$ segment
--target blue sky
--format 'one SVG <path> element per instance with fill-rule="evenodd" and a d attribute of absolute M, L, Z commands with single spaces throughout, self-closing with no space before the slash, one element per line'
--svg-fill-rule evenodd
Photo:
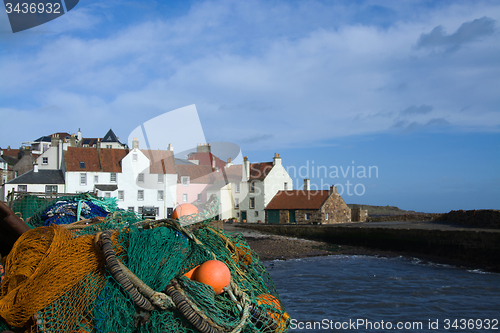
<path fill-rule="evenodd" d="M 302 166 L 324 166 L 327 170 L 377 167 L 378 175 L 364 178 L 347 173 L 336 178 L 309 175 L 314 185 L 352 183 L 351 194 L 343 193 L 345 202 L 397 206 L 404 209 L 431 212 L 444 212 L 454 209 L 500 208 L 500 41 L 499 34 L 500 2 L 475 1 L 177 1 L 81 1 L 72 11 L 53 21 L 13 35 L 5 11 L 0 16 L 0 147 L 19 147 L 22 142 L 55 132 L 75 133 L 80 127 L 85 137 L 103 136 L 110 127 L 125 141 L 131 131 L 144 122 L 168 111 L 195 103 L 208 142 L 236 142 L 252 162 L 270 161 L 275 152 L 281 154 L 284 165 L 298 170 Z M 299 174 L 295 184 L 303 185 Z"/>

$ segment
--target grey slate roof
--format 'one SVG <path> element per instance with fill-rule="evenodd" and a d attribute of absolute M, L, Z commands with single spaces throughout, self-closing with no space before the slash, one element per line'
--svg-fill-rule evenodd
<path fill-rule="evenodd" d="M 114 191 L 118 189 L 117 185 L 109 185 L 101 184 L 97 184 L 96 183 L 95 188 L 102 191 Z"/>
<path fill-rule="evenodd" d="M 6 184 L 65 184 L 64 178 L 63 174 L 61 170 L 39 170 L 37 173 L 32 170 L 18 177 L 11 180 Z"/>
<path fill-rule="evenodd" d="M 101 141 L 102 142 L 120 142 L 113 131 L 110 129 Z"/>

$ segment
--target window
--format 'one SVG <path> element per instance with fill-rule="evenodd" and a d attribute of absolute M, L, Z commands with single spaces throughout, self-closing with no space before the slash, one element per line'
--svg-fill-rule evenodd
<path fill-rule="evenodd" d="M 99 177 L 98 175 L 94 175 L 94 183 L 98 183 Z"/>
<path fill-rule="evenodd" d="M 255 198 L 251 197 L 253 198 L 249 198 L 249 207 L 250 209 L 254 209 L 255 207 Z"/>
<path fill-rule="evenodd" d="M 109 192 L 105 192 L 105 196 L 106 198 L 110 198 L 111 197 L 111 193 Z"/>
<path fill-rule="evenodd" d="M 240 213 L 238 211 L 237 216 L 238 219 L 240 217 Z"/>
<path fill-rule="evenodd" d="M 240 192 L 240 183 L 237 183 L 236 186 L 235 192 L 238 193 Z"/>
<path fill-rule="evenodd" d="M 111 173 L 110 176 L 110 182 L 115 182 L 116 184 L 117 180 L 117 174 L 115 173 Z"/>
<path fill-rule="evenodd" d="M 311 213 L 306 213 L 305 216 L 305 220 L 310 220 L 311 218 Z"/>
<path fill-rule="evenodd" d="M 138 182 L 144 182 L 144 173 L 140 173 L 138 176 Z"/>
<path fill-rule="evenodd" d="M 159 207 L 154 207 L 155 212 L 155 216 L 159 216 Z"/>
<path fill-rule="evenodd" d="M 80 163 L 79 161 L 80 169 L 85 169 L 86 167 L 86 163 L 84 161 L 81 161 Z"/>
<path fill-rule="evenodd" d="M 257 211 L 255 211 L 255 217 L 258 217 L 259 216 L 259 212 Z"/>
<path fill-rule="evenodd" d="M 235 209 L 239 209 L 239 198 L 235 198 Z"/>
<path fill-rule="evenodd" d="M 3 175 L 3 180 L 2 184 L 5 184 L 7 181 L 7 175 Z"/>
<path fill-rule="evenodd" d="M 197 201 L 200 202 L 202 201 L 202 194 L 200 193 L 198 194 L 197 195 Z"/>
<path fill-rule="evenodd" d="M 144 190 L 138 190 L 138 195 L 137 199 L 140 200 L 144 200 Z"/>
<path fill-rule="evenodd" d="M 18 176 L 18 171 L 15 171 L 15 178 L 19 177 Z"/>
<path fill-rule="evenodd" d="M 182 197 L 183 199 L 182 200 L 183 202 L 187 202 L 188 200 L 188 196 L 186 193 L 182 195 L 184 196 Z"/>
<path fill-rule="evenodd" d="M 328 220 L 329 218 L 328 213 L 325 213 L 325 220 Z"/>
<path fill-rule="evenodd" d="M 284 190 L 286 190 L 288 189 L 287 186 L 288 188 L 287 184 L 288 186 L 287 182 L 284 182 Z"/>
<path fill-rule="evenodd" d="M 251 181 L 253 182 L 250 182 L 250 192 L 253 192 L 251 193 L 255 192 L 255 182 Z"/>
<path fill-rule="evenodd" d="M 27 185 L 18 185 L 17 187 L 17 191 L 22 192 L 27 192 Z"/>
<path fill-rule="evenodd" d="M 108 149 L 111 149 L 112 147 L 112 145 L 106 145 L 107 150 Z"/>
<path fill-rule="evenodd" d="M 158 183 L 164 183 L 164 174 L 158 174 Z"/>
<path fill-rule="evenodd" d="M 127 210 L 131 212 L 134 212 L 135 211 L 135 207 L 128 207 Z"/>
<path fill-rule="evenodd" d="M 86 185 L 87 183 L 87 174 L 85 173 L 81 173 L 80 176 L 80 185 Z"/>
<path fill-rule="evenodd" d="M 43 157 L 42 159 L 42 163 L 43 165 L 47 165 L 48 163 L 48 157 Z"/>
<path fill-rule="evenodd" d="M 189 184 L 189 176 L 183 176 L 182 179 L 182 185 L 184 186 L 188 186 Z"/>
<path fill-rule="evenodd" d="M 125 200 L 124 199 L 124 192 L 125 191 L 122 190 L 118 191 L 118 199 L 121 201 Z"/>
<path fill-rule="evenodd" d="M 139 160 L 138 159 L 138 154 L 133 154 L 132 156 L 132 160 L 135 161 Z"/>
<path fill-rule="evenodd" d="M 57 185 L 46 185 L 45 188 L 45 192 L 48 193 L 57 193 Z"/>
<path fill-rule="evenodd" d="M 157 195 L 158 202 L 159 201 L 163 201 L 164 199 L 164 191 L 162 190 L 158 190 Z"/>
<path fill-rule="evenodd" d="M 138 207 L 138 214 L 141 215 L 143 214 L 143 207 Z"/>

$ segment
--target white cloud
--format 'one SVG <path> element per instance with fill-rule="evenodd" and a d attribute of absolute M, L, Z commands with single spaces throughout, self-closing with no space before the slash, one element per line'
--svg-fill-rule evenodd
<path fill-rule="evenodd" d="M 271 5 L 264 2 L 209 1 L 196 4 L 183 16 L 140 23 L 115 31 L 106 30 L 101 37 L 82 35 L 75 32 L 46 37 L 46 42 L 30 52 L 26 49 L 0 54 L 1 94 L 9 95 L 8 106 L 16 112 L 36 112 L 47 105 L 71 111 L 62 121 L 77 129 L 82 121 L 92 127 L 92 117 L 124 136 L 139 124 L 164 112 L 196 103 L 208 140 L 252 142 L 258 147 L 317 143 L 334 137 L 391 131 L 400 111 L 416 106 L 432 105 L 432 112 L 420 114 L 406 123 L 433 124 L 440 118 L 452 127 L 465 130 L 471 125 L 477 130 L 497 130 L 500 123 L 497 110 L 499 66 L 496 60 L 500 54 L 497 36 L 486 36 L 452 54 L 437 55 L 424 49 L 414 49 L 420 37 L 442 24 L 452 34 L 463 24 L 485 16 L 498 21 L 500 16 L 499 6 L 484 3 L 454 4 L 433 9 L 392 3 L 396 18 L 389 27 L 348 22 L 357 10 L 355 5 L 327 5 L 314 2 L 300 8 L 281 1 Z M 90 15 L 90 23 L 107 27 L 104 17 Z M 31 108 L 16 107 L 16 99 L 31 98 Z M 78 16 L 83 18 L 91 12 L 82 2 Z M 83 21 L 74 23 L 71 31 L 85 30 Z M 58 131 L 55 125 L 49 132 Z"/>

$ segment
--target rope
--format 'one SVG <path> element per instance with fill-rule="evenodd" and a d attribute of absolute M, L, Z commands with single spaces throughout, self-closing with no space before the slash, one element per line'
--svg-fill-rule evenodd
<path fill-rule="evenodd" d="M 114 253 L 113 246 L 111 243 L 110 235 L 110 231 L 108 230 L 103 232 L 99 236 L 99 241 L 102 251 L 104 255 L 106 266 L 108 270 L 118 283 L 126 290 L 130 293 L 132 299 L 137 306 L 147 311 L 151 311 L 155 309 L 154 308 L 149 300 L 146 299 L 143 295 L 139 293 L 136 287 L 132 284 L 127 276 L 123 272 L 120 268 L 118 261 Z"/>
<path fill-rule="evenodd" d="M 186 295 L 182 289 L 179 285 L 176 279 L 174 278 L 167 287 L 165 291 L 172 299 L 179 310 L 189 322 L 191 322 L 197 329 L 203 333 L 223 333 L 227 331 L 223 328 L 215 323 L 202 312 Z"/>

